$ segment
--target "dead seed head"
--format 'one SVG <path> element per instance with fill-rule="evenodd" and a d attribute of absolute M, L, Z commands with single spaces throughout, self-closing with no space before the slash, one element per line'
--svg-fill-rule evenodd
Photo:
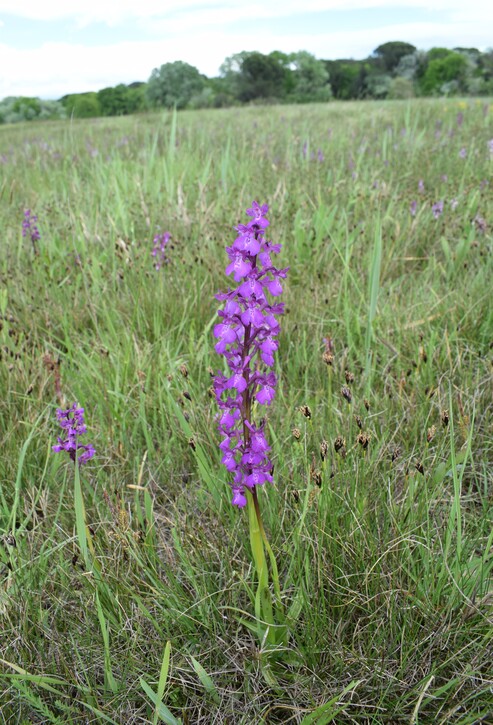
<path fill-rule="evenodd" d="M 303 415 L 305 417 L 310 420 L 312 416 L 311 411 L 308 405 L 303 405 L 301 406 L 300 406 L 299 410 Z"/>
<path fill-rule="evenodd" d="M 399 458 L 401 454 L 401 450 L 399 446 L 395 446 L 392 450 L 391 455 L 391 461 L 394 462 Z"/>
<path fill-rule="evenodd" d="M 430 443 L 433 439 L 436 433 L 436 427 L 437 426 L 433 425 L 427 430 L 427 442 Z"/>
<path fill-rule="evenodd" d="M 345 439 L 341 436 L 337 436 L 335 440 L 334 441 L 334 448 L 337 454 L 338 453 L 343 457 L 345 457 L 346 453 L 346 443 Z"/>
<path fill-rule="evenodd" d="M 345 370 L 345 378 L 347 383 L 350 384 L 354 382 L 355 378 L 354 374 L 348 370 Z"/>
<path fill-rule="evenodd" d="M 341 394 L 345 400 L 349 403 L 351 403 L 352 399 L 352 395 L 351 390 L 347 387 L 345 386 L 341 388 Z"/>
<path fill-rule="evenodd" d="M 363 450 L 367 450 L 370 441 L 371 435 L 365 432 L 360 432 L 357 437 L 357 442 L 362 446 Z"/>
<path fill-rule="evenodd" d="M 320 454 L 322 461 L 325 461 L 327 457 L 328 453 L 328 444 L 326 440 L 322 440 L 320 444 Z"/>
<path fill-rule="evenodd" d="M 292 430 L 292 434 L 295 439 L 296 440 L 300 440 L 301 436 L 301 433 L 299 429 L 299 428 L 293 428 Z"/>

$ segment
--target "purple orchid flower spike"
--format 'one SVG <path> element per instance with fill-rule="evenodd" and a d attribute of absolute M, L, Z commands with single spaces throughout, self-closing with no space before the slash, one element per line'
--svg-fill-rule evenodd
<path fill-rule="evenodd" d="M 280 327 L 276 317 L 284 312 L 284 303 L 271 303 L 270 297 L 277 298 L 283 291 L 281 281 L 285 279 L 288 269 L 279 269 L 272 263 L 272 256 L 280 251 L 281 244 L 274 245 L 265 238 L 265 231 L 270 224 L 267 218 L 268 206 L 254 202 L 247 212 L 250 222 L 236 226 L 238 235 L 231 246 L 226 248 L 230 261 L 226 269 L 226 275 L 233 275 L 237 288 L 215 296 L 225 304 L 218 313 L 220 320 L 213 328 L 216 352 L 225 358 L 230 373 L 219 372 L 214 379 L 214 388 L 219 407 L 218 428 L 222 438 L 220 445 L 223 463 L 231 477 L 232 505 L 242 508 L 247 504 L 245 488 L 251 491 L 267 482 L 272 482 L 272 464 L 269 457 L 270 448 L 265 436 L 265 421 L 256 424 L 253 419 L 254 406 L 270 405 L 275 397 L 277 377 L 270 369 L 274 364 L 274 354 L 277 350 Z"/>
<path fill-rule="evenodd" d="M 64 451 L 68 452 L 72 461 L 77 462 L 81 465 L 85 463 L 94 456 L 95 450 L 91 444 L 82 444 L 77 440 L 80 436 L 85 434 L 87 430 L 84 419 L 84 408 L 79 407 L 75 402 L 71 407 L 65 410 L 57 409 L 56 414 L 57 419 L 63 431 L 62 436 L 58 436 L 58 443 L 51 448 L 56 452 Z"/>

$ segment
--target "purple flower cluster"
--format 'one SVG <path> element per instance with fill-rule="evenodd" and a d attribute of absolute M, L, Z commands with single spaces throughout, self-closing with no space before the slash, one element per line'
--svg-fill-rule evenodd
<path fill-rule="evenodd" d="M 156 234 L 153 240 L 153 249 L 151 254 L 155 259 L 155 269 L 159 270 L 162 265 L 168 263 L 168 259 L 166 253 L 166 246 L 170 240 L 171 236 L 170 232 L 165 232 L 161 234 Z"/>
<path fill-rule="evenodd" d="M 252 414 L 254 404 L 270 405 L 274 398 L 277 381 L 276 375 L 268 369 L 274 366 L 274 354 L 278 348 L 277 338 L 280 328 L 275 316 L 284 313 L 284 303 L 271 304 L 265 293 L 277 298 L 282 292 L 282 279 L 286 278 L 288 268 L 279 269 L 274 266 L 271 256 L 280 252 L 281 246 L 266 240 L 264 235 L 269 222 L 266 217 L 268 205 L 259 206 L 255 200 L 246 214 L 252 218 L 246 225 L 241 224 L 236 228 L 238 235 L 231 247 L 226 248 L 230 261 L 226 271 L 227 275 L 233 274 L 235 282 L 239 283 L 237 288 L 215 296 L 225 305 L 218 313 L 221 320 L 214 328 L 217 352 L 225 357 L 229 370 L 227 376 L 219 372 L 214 379 L 214 388 L 220 410 L 218 427 L 221 435 L 222 462 L 230 474 L 233 493 L 232 504 L 239 507 L 246 506 L 245 487 L 251 490 L 267 481 L 272 482 L 272 466 L 269 456 L 270 449 L 265 436 L 265 421 L 255 424 Z"/>
<path fill-rule="evenodd" d="M 442 215 L 444 208 L 444 202 L 445 201 L 441 200 L 432 205 L 432 212 L 435 219 L 437 219 Z"/>
<path fill-rule="evenodd" d="M 36 223 L 38 219 L 37 215 L 31 214 L 31 209 L 26 209 L 24 213 L 24 217 L 22 225 L 22 236 L 25 237 L 29 236 L 34 246 L 39 240 L 40 240 L 41 236 L 38 228 Z"/>
<path fill-rule="evenodd" d="M 87 429 L 84 420 L 84 409 L 79 407 L 74 403 L 68 410 L 57 409 L 56 413 L 57 419 L 64 432 L 64 436 L 58 438 L 58 443 L 51 448 L 56 452 L 64 451 L 68 452 L 73 462 L 77 461 L 80 465 L 85 463 L 94 456 L 95 451 L 92 445 L 85 445 L 78 442 L 78 437 L 86 433 Z"/>

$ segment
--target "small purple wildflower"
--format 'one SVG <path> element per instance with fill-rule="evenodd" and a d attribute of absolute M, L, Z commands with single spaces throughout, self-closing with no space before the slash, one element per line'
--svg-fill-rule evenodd
<path fill-rule="evenodd" d="M 462 147 L 459 152 L 459 157 L 463 159 L 465 159 L 467 156 L 467 149 L 464 147 Z"/>
<path fill-rule="evenodd" d="M 457 208 L 458 204 L 459 204 L 458 199 L 454 198 L 450 200 L 450 206 L 453 212 Z"/>
<path fill-rule="evenodd" d="M 493 138 L 487 142 L 489 152 L 492 157 L 493 155 Z"/>
<path fill-rule="evenodd" d="M 56 452 L 64 451 L 68 452 L 72 461 L 76 461 L 82 465 L 95 455 L 95 450 L 91 444 L 85 445 L 78 442 L 78 437 L 86 433 L 87 429 L 84 420 L 84 408 L 79 407 L 75 402 L 68 410 L 57 409 L 56 414 L 57 419 L 64 432 L 58 439 L 58 443 L 51 448 Z"/>
<path fill-rule="evenodd" d="M 24 217 L 22 225 L 22 236 L 25 237 L 29 236 L 34 247 L 36 247 L 36 243 L 40 240 L 41 236 L 38 227 L 36 223 L 38 219 L 37 215 L 31 214 L 31 209 L 26 209 L 24 213 Z"/>
<path fill-rule="evenodd" d="M 169 261 L 166 254 L 166 246 L 170 240 L 171 236 L 170 232 L 165 232 L 161 234 L 156 234 L 153 240 L 153 249 L 151 254 L 155 259 L 155 269 L 159 270 L 162 265 L 168 263 Z"/>
<path fill-rule="evenodd" d="M 323 151 L 319 148 L 317 152 L 317 157 L 319 162 L 323 162 L 324 160 L 324 156 Z"/>
<path fill-rule="evenodd" d="M 477 213 L 473 220 L 474 223 L 479 232 L 483 234 L 487 231 L 487 223 L 485 219 L 478 214 Z"/>
<path fill-rule="evenodd" d="M 424 188 L 424 183 L 422 179 L 421 178 L 418 182 L 418 189 L 419 193 L 424 193 L 425 187 Z"/>
<path fill-rule="evenodd" d="M 413 218 L 416 214 L 417 208 L 417 202 L 416 200 L 412 200 L 410 204 L 410 213 Z"/>
<path fill-rule="evenodd" d="M 274 354 L 278 348 L 277 337 L 281 328 L 275 316 L 284 313 L 284 303 L 271 303 L 267 296 L 277 297 L 283 292 L 281 280 L 285 279 L 288 269 L 279 269 L 272 263 L 272 255 L 279 253 L 282 245 L 265 240 L 265 231 L 269 223 L 266 217 L 268 205 L 260 206 L 255 200 L 247 213 L 252 219 L 245 225 L 241 224 L 236 227 L 238 235 L 232 245 L 226 248 L 230 261 L 226 271 L 227 275 L 233 274 L 235 282 L 239 283 L 236 289 L 217 294 L 215 298 L 225 303 L 218 313 L 220 320 L 214 327 L 213 334 L 217 341 L 215 347 L 217 353 L 225 357 L 230 372 L 224 374 L 220 372 L 214 377 L 214 388 L 219 408 L 218 427 L 222 440 L 219 447 L 222 452 L 222 462 L 231 476 L 230 484 L 233 493 L 232 504 L 241 508 L 247 504 L 245 488 L 253 491 L 256 486 L 272 481 L 272 464 L 268 456 L 270 449 L 264 433 L 265 421 L 253 422 L 252 411 L 255 401 L 261 405 L 270 405 L 274 399 L 277 380 L 275 373 L 267 371 L 274 366 Z"/>
<path fill-rule="evenodd" d="M 432 205 L 432 212 L 435 219 L 437 219 L 442 215 L 444 207 L 444 202 L 445 201 L 441 200 Z"/>
<path fill-rule="evenodd" d="M 459 127 L 462 126 L 463 121 L 464 119 L 464 115 L 462 111 L 459 111 L 457 114 L 456 120 L 457 124 Z"/>

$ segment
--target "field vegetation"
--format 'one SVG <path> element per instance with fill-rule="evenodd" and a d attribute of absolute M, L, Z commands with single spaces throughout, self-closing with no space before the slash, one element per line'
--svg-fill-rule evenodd
<path fill-rule="evenodd" d="M 492 339 L 493 106 L 486 100 L 422 100 L 173 111 L 120 118 L 29 123 L 0 127 L 0 641 L 0 723 L 182 723 L 415 724 L 469 725 L 493 722 L 493 548 Z M 224 366 L 214 349 L 213 326 L 218 322 L 216 293 L 228 287 L 226 251 L 253 200 L 269 206 L 269 238 L 282 245 L 280 267 L 290 266 L 282 297 L 285 304 L 275 368 L 279 381 L 275 402 L 265 410 L 275 479 L 258 489 L 264 522 L 277 561 L 288 641 L 274 653 L 254 633 L 255 580 L 245 511 L 232 507 L 227 473 L 221 463 L 211 374 Z M 54 411 L 76 403 L 85 408 L 86 441 L 96 454 L 80 468 L 52 448 L 61 432 Z M 165 262 L 156 270 L 152 239 L 169 231 Z"/>

